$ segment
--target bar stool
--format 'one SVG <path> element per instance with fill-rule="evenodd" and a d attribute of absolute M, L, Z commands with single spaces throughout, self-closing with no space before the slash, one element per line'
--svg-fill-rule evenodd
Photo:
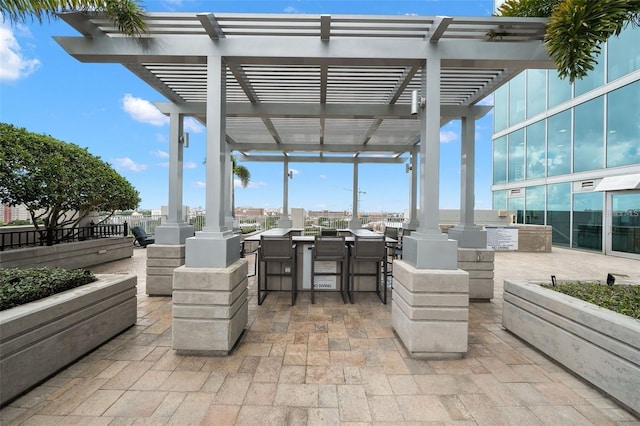
<path fill-rule="evenodd" d="M 354 301 L 355 276 L 375 276 L 376 284 L 375 291 L 383 304 L 386 304 L 387 296 L 387 286 L 386 284 L 387 270 L 386 248 L 384 236 L 366 237 L 361 237 L 355 236 L 354 244 L 351 253 L 349 261 L 350 281 L 348 293 L 352 304 Z M 373 263 L 376 265 L 375 272 L 368 273 L 356 272 L 356 265 L 364 263 Z M 381 278 L 381 266 L 384 279 Z"/>
<path fill-rule="evenodd" d="M 264 277 L 263 288 L 261 288 L 261 281 L 263 280 L 258 279 L 258 304 L 261 305 L 266 297 L 268 292 L 268 277 L 273 276 L 283 277 L 287 276 L 291 277 L 291 305 L 294 306 L 297 295 L 297 278 L 296 265 L 297 261 L 296 250 L 296 244 L 293 243 L 290 235 L 284 236 L 268 236 L 262 235 L 260 239 L 260 244 L 258 248 L 258 258 L 261 265 L 264 264 Z M 269 272 L 269 263 L 274 263 L 278 265 L 278 272 Z M 286 265 L 290 265 L 290 272 L 282 272 Z"/>
<path fill-rule="evenodd" d="M 347 303 L 347 299 L 348 283 L 346 275 L 348 260 L 348 252 L 344 236 L 315 236 L 312 248 L 311 277 L 311 304 L 315 303 L 315 276 L 335 276 L 340 278 L 340 291 L 344 303 Z M 323 261 L 336 262 L 336 272 L 317 272 L 315 268 L 316 261 Z M 347 287 L 345 290 L 345 282 Z"/>

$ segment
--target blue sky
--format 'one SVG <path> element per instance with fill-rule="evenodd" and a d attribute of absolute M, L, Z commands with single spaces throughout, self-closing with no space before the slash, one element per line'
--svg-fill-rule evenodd
<path fill-rule="evenodd" d="M 160 114 L 151 103 L 167 100 L 119 64 L 84 64 L 69 56 L 51 37 L 59 35 L 79 35 L 71 27 L 60 21 L 14 25 L 0 21 L 0 121 L 82 146 L 109 163 L 141 192 L 141 209 L 157 208 L 168 203 L 168 119 Z M 252 1 L 246 0 L 224 1 L 148 0 L 142 3 L 146 11 L 279 13 L 377 14 L 401 14 L 467 16 L 489 16 L 493 9 L 493 0 L 398 0 Z M 289 206 L 308 209 L 351 210 L 352 165 L 290 163 L 295 175 L 289 182 Z M 409 207 L 409 176 L 402 165 L 360 165 L 360 212 L 392 211 L 401 212 Z M 282 206 L 282 164 L 247 162 L 252 178 L 248 188 L 236 187 L 236 206 L 277 208 Z M 441 128 L 441 175 L 440 206 L 444 209 L 459 208 L 460 190 L 460 123 L 455 121 Z M 194 207 L 205 206 L 204 127 L 188 119 L 184 125 L 190 134 L 190 147 L 184 152 L 184 204 Z M 476 123 L 476 209 L 491 209 L 491 143 L 492 113 Z"/>

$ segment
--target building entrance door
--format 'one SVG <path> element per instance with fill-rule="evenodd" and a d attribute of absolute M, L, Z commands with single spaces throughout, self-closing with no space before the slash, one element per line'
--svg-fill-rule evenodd
<path fill-rule="evenodd" d="M 619 256 L 635 258 L 640 259 L 640 191 L 628 191 L 624 192 L 607 192 L 607 211 L 606 254 L 611 254 Z"/>

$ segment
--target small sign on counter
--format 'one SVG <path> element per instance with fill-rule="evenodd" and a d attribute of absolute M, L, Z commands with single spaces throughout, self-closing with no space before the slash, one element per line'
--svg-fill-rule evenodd
<path fill-rule="evenodd" d="M 499 251 L 518 251 L 518 227 L 499 227 L 485 226 L 487 234 L 487 247 Z"/>

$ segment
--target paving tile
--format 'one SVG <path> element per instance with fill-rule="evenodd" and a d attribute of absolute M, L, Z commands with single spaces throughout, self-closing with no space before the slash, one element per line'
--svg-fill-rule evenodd
<path fill-rule="evenodd" d="M 287 344 L 287 346 L 284 357 L 283 361 L 283 365 L 306 365 L 307 353 L 307 344 Z"/>
<path fill-rule="evenodd" d="M 345 382 L 344 371 L 342 367 L 336 366 L 308 366 L 306 369 L 306 383 L 319 384 L 344 384 Z"/>
<path fill-rule="evenodd" d="M 76 379 L 71 387 L 70 385 L 63 393 L 59 394 L 47 405 L 37 412 L 38 414 L 51 415 L 68 415 L 96 391 L 102 387 L 108 379 L 97 378 L 92 379 Z"/>
<path fill-rule="evenodd" d="M 551 409 L 544 407 L 536 406 L 538 407 L 530 407 L 530 410 L 540 419 L 546 424 L 551 424 L 567 426 L 575 426 L 588 424 L 590 423 L 581 413 L 571 406 L 555 406 Z"/>
<path fill-rule="evenodd" d="M 181 392 L 194 392 L 199 391 L 207 380 L 210 374 L 208 371 L 203 372 L 193 371 L 175 371 L 170 373 L 169 377 L 160 385 L 159 390 Z"/>
<path fill-rule="evenodd" d="M 193 425 L 202 424 L 203 419 L 207 414 L 212 403 L 213 396 L 209 394 L 197 393 L 189 393 L 185 398 L 175 412 L 170 418 L 166 425 Z"/>
<path fill-rule="evenodd" d="M 397 421 L 402 418 L 402 414 L 394 396 L 390 395 L 375 395 L 371 396 L 368 396 L 369 409 L 373 422 L 388 422 Z"/>
<path fill-rule="evenodd" d="M 254 383 L 256 382 L 250 384 L 247 393 L 243 402 L 243 405 L 272 405 L 273 403 L 278 385 L 275 383 Z"/>
<path fill-rule="evenodd" d="M 240 373 L 227 375 L 220 389 L 217 393 L 214 400 L 214 404 L 233 405 L 241 405 L 245 397 L 251 381 L 251 375 Z"/>
<path fill-rule="evenodd" d="M 303 366 L 283 366 L 280 372 L 280 375 L 278 381 L 281 383 L 293 383 L 300 384 L 305 382 L 307 367 Z"/>
<path fill-rule="evenodd" d="M 393 395 L 393 390 L 389 381 L 389 377 L 384 372 L 377 368 L 365 367 L 360 369 L 362 380 L 365 390 L 366 396 L 385 395 Z"/>
<path fill-rule="evenodd" d="M 395 398 L 405 420 L 412 421 L 450 421 L 451 417 L 445 407 L 440 401 L 438 397 L 434 395 L 400 395 Z"/>
<path fill-rule="evenodd" d="M 92 394 L 70 413 L 71 415 L 82 416 L 100 416 L 125 392 L 120 390 L 98 390 Z"/>
<path fill-rule="evenodd" d="M 288 411 L 287 407 L 282 407 L 250 406 L 246 405 L 241 407 L 235 424 L 238 426 L 253 426 L 258 425 L 279 426 L 287 424 L 287 417 Z"/>
<path fill-rule="evenodd" d="M 139 361 L 131 362 L 117 374 L 106 382 L 102 387 L 104 389 L 121 389 L 125 390 L 130 388 L 143 374 L 153 366 L 153 362 Z"/>
<path fill-rule="evenodd" d="M 171 371 L 153 370 L 147 370 L 128 390 L 157 390 L 167 378 L 171 375 Z"/>
<path fill-rule="evenodd" d="M 318 387 L 318 403 L 319 407 L 327 407 L 336 408 L 339 406 L 338 403 L 337 385 L 329 385 L 319 384 Z"/>
<path fill-rule="evenodd" d="M 212 405 L 208 410 L 203 418 L 201 422 L 204 425 L 231 425 L 236 424 L 237 419 L 241 406 L 235 405 Z"/>
<path fill-rule="evenodd" d="M 175 412 L 180 405 L 184 400 L 187 394 L 182 392 L 168 392 L 164 399 L 163 399 L 161 403 L 151 415 L 152 418 L 162 418 L 168 420 Z"/>
<path fill-rule="evenodd" d="M 104 414 L 105 416 L 124 417 L 150 417 L 166 397 L 168 393 L 159 391 L 127 391 L 122 394 L 118 400 L 114 402 Z"/>
<path fill-rule="evenodd" d="M 329 351 L 328 334 L 323 332 L 323 333 L 316 332 L 314 333 L 308 333 L 308 351 Z"/>
<path fill-rule="evenodd" d="M 340 414 L 338 408 L 308 408 L 308 426 L 329 426 L 336 425 L 340 423 Z"/>
<path fill-rule="evenodd" d="M 508 420 L 500 409 L 494 405 L 492 400 L 483 394 L 466 394 L 464 395 L 458 395 L 460 400 L 475 422 L 479 425 L 494 426 L 505 425 L 509 424 Z"/>
<path fill-rule="evenodd" d="M 273 405 L 279 405 L 299 407 L 318 407 L 318 385 L 314 384 L 297 384 L 279 383 L 277 386 L 275 397 Z"/>
<path fill-rule="evenodd" d="M 323 365 L 327 366 L 331 364 L 330 358 L 330 354 L 328 350 L 322 351 L 313 351 L 309 350 L 307 354 L 307 358 L 306 365 L 309 366 L 319 366 Z"/>
<path fill-rule="evenodd" d="M 368 422 L 372 420 L 369 408 L 368 402 L 363 385 L 339 385 L 337 386 L 340 417 L 340 422 Z"/>
<path fill-rule="evenodd" d="M 275 357 L 261 357 L 261 358 L 254 374 L 253 381 L 260 382 L 278 382 L 280 374 L 282 367 L 282 359 Z"/>

